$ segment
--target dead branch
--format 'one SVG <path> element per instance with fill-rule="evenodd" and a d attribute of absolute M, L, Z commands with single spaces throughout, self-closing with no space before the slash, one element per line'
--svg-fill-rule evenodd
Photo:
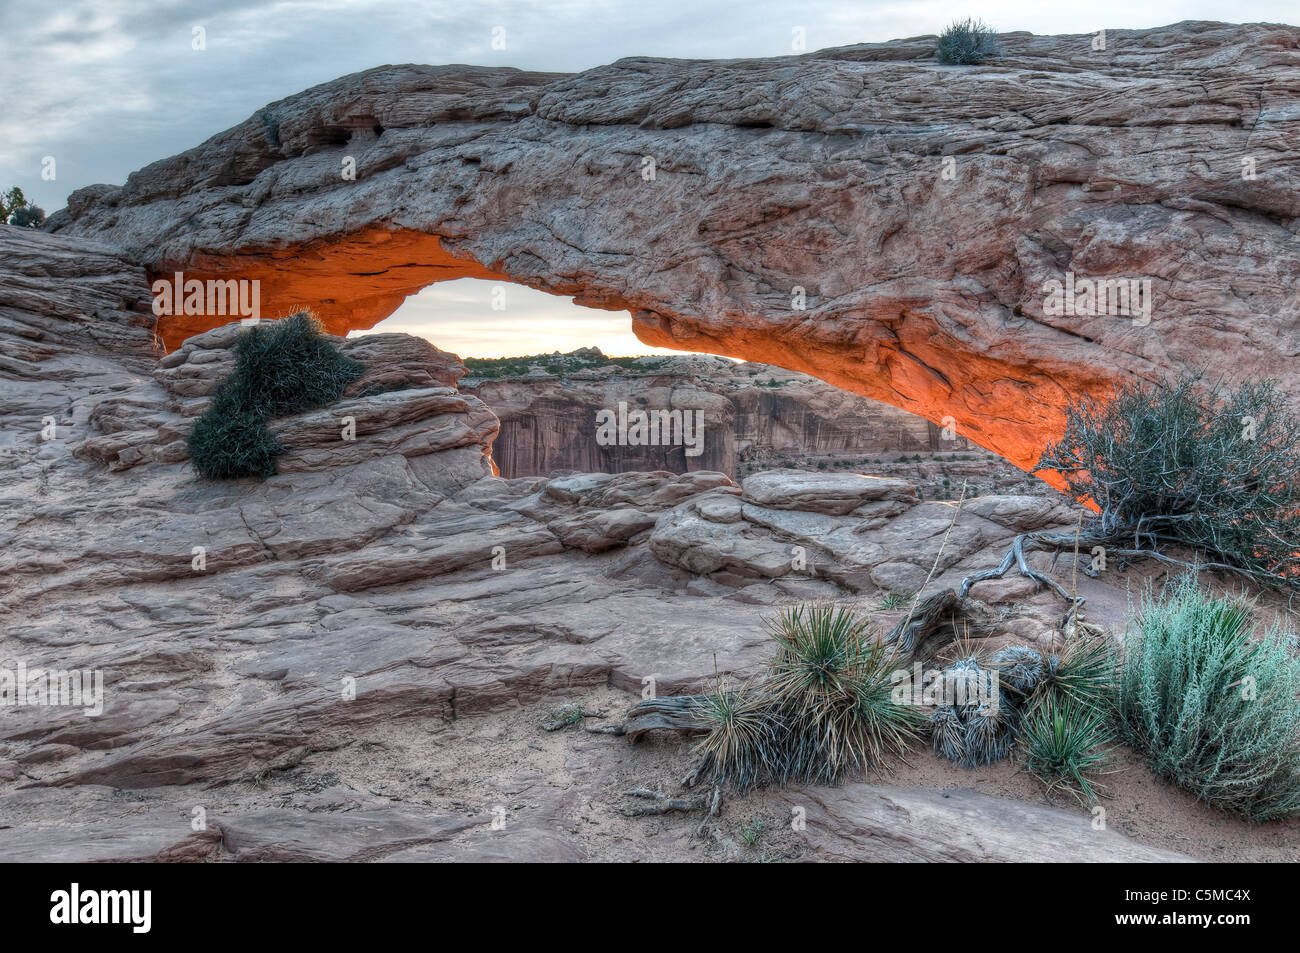
<path fill-rule="evenodd" d="M 698 733 L 706 730 L 695 713 L 698 703 L 704 696 L 667 696 L 643 700 L 631 709 L 624 724 L 624 732 L 630 741 L 637 742 L 647 732 L 658 729 Z"/>
<path fill-rule="evenodd" d="M 674 812 L 710 811 L 710 795 L 701 795 L 689 798 L 675 797 L 645 788 L 638 788 L 631 791 L 625 792 L 625 796 L 654 801 L 653 805 L 644 807 L 630 808 L 624 811 L 625 815 L 634 817 L 663 815 Z"/>

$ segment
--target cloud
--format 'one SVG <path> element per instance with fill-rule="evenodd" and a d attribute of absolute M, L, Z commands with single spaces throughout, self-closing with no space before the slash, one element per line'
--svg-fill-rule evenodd
<path fill-rule="evenodd" d="M 597 310 L 575 305 L 571 299 L 552 295 L 523 286 L 472 279 L 461 279 L 434 284 L 412 297 L 394 314 L 370 331 L 353 334 L 403 332 L 426 338 L 439 347 L 465 357 L 500 357 L 574 350 L 579 347 L 597 346 L 609 357 L 673 352 L 643 344 L 632 334 L 630 313 Z M 493 310 L 493 290 L 504 289 L 504 310 Z"/>

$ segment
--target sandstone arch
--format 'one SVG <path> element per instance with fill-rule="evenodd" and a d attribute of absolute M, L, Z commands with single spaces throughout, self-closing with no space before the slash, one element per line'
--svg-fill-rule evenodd
<path fill-rule="evenodd" d="M 371 326 L 431 280 L 489 276 L 575 297 L 583 305 L 632 311 L 634 331 L 647 343 L 765 361 L 808 373 L 939 422 L 951 417 L 963 435 L 1026 468 L 1060 428 L 1069 395 L 1102 392 L 1117 380 L 1213 361 L 1231 377 L 1273 376 L 1300 392 L 1299 240 L 1300 194 L 1300 30 L 1283 26 L 1186 23 L 1147 31 L 1110 31 L 1102 52 L 1085 36 L 1003 36 L 1004 57 L 982 68 L 935 64 L 932 37 L 842 48 L 802 56 L 740 61 L 625 60 L 574 76 L 458 66 L 389 66 L 342 78 L 277 102 L 192 150 L 137 171 L 123 187 L 96 186 L 77 192 L 49 226 L 124 245 L 153 274 L 258 278 L 272 311 L 309 303 L 337 330 Z M 1045 314 L 1042 283 L 1066 274 L 1151 279 L 1156 308 L 1147 326 L 1116 317 Z M 200 328 L 176 323 L 161 329 L 169 344 Z M 356 180 L 340 175 L 346 156 L 356 161 Z M 791 308 L 796 287 L 806 293 L 806 310 Z"/>

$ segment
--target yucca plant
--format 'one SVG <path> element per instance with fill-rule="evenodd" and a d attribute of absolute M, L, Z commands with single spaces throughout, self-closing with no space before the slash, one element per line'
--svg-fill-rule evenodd
<path fill-rule="evenodd" d="M 1046 672 L 1046 665 L 1042 653 L 1032 648 L 1022 645 L 1013 645 L 1002 649 L 992 656 L 990 663 L 997 670 L 1002 687 L 1009 691 L 1014 701 L 1026 699 L 1034 692 Z"/>
<path fill-rule="evenodd" d="M 787 778 L 832 783 L 882 761 L 887 753 L 902 753 L 918 733 L 923 720 L 916 708 L 893 701 L 889 674 L 896 666 L 895 651 L 881 643 L 872 624 L 846 607 L 798 607 L 781 612 L 767 627 L 777 646 L 764 687 L 788 729 L 785 741 Z"/>
<path fill-rule="evenodd" d="M 748 685 L 733 688 L 721 681 L 715 690 L 692 700 L 692 715 L 707 732 L 695 745 L 694 751 L 701 759 L 695 773 L 698 777 L 719 785 L 729 784 L 742 793 L 758 785 L 782 778 L 785 773 L 784 751 L 781 746 L 785 729 L 774 716 L 769 699 Z"/>
<path fill-rule="evenodd" d="M 1025 716 L 1020 728 L 1026 768 L 1046 785 L 1049 792 L 1058 789 L 1067 790 L 1082 803 L 1089 804 L 1097 799 L 1097 789 L 1089 776 L 1103 769 L 1109 758 L 1108 745 L 1114 738 L 1105 710 L 1077 702 L 1070 694 L 1052 694 Z"/>
<path fill-rule="evenodd" d="M 1147 591 L 1131 625 L 1119 685 L 1118 712 L 1126 737 L 1144 756 L 1149 768 L 1208 803 L 1257 821 L 1300 815 L 1300 666 L 1293 652 L 1291 632 L 1277 627 L 1256 638 L 1251 631 L 1252 603 L 1236 595 L 1217 597 L 1203 591 L 1191 573 L 1171 584 L 1158 599 Z"/>
<path fill-rule="evenodd" d="M 938 706 L 930 716 L 933 749 L 935 753 L 970 769 L 1006 758 L 1013 747 L 1017 713 L 1000 690 L 995 670 L 982 665 L 976 653 L 965 651 L 963 655 L 943 670 L 941 677 L 951 685 L 963 679 L 969 688 L 979 684 L 990 685 L 997 697 L 966 696 L 957 703 Z"/>
<path fill-rule="evenodd" d="M 1002 682 L 1015 696 L 1013 703 L 1026 713 L 1057 700 L 1069 700 L 1082 707 L 1109 711 L 1113 706 L 1117 675 L 1115 655 L 1109 642 L 1102 638 L 1078 638 L 1071 641 L 1062 652 L 1042 655 L 1027 648 L 1024 653 L 1007 653 L 997 662 L 1002 674 Z M 1038 655 L 1037 666 L 1031 658 Z"/>
<path fill-rule="evenodd" d="M 912 601 L 913 596 L 905 593 L 891 592 L 886 592 L 876 600 L 876 608 L 882 610 L 891 610 L 905 607 Z"/>

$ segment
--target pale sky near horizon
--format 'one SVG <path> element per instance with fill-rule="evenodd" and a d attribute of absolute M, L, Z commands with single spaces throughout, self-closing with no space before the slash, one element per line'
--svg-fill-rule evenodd
<path fill-rule="evenodd" d="M 576 72 L 630 55 L 714 58 L 788 55 L 794 26 L 805 29 L 808 50 L 936 33 L 954 19 L 977 15 L 1000 32 L 1073 33 L 1151 27 L 1187 20 L 1295 22 L 1295 0 L 1151 0 L 1141 5 L 1108 0 L 1054 4 L 1025 0 L 879 2 L 871 0 L 465 0 L 0 0 L 0 190 L 15 184 L 49 213 L 63 206 L 70 191 L 96 182 L 121 183 L 132 170 L 189 148 L 243 120 L 268 103 L 345 74 L 389 63 L 464 63 Z M 634 338 L 626 312 L 591 311 L 519 286 L 509 286 L 511 305 L 504 313 L 490 309 L 490 284 L 463 280 L 434 286 L 413 297 L 377 329 L 416 332 L 455 352 L 484 356 L 547 352 L 594 344 L 609 354 L 638 354 L 652 351 Z M 505 50 L 492 48 L 493 29 L 505 27 Z M 195 27 L 205 30 L 205 50 L 191 48 Z M 46 156 L 55 159 L 55 179 L 41 178 Z"/>

